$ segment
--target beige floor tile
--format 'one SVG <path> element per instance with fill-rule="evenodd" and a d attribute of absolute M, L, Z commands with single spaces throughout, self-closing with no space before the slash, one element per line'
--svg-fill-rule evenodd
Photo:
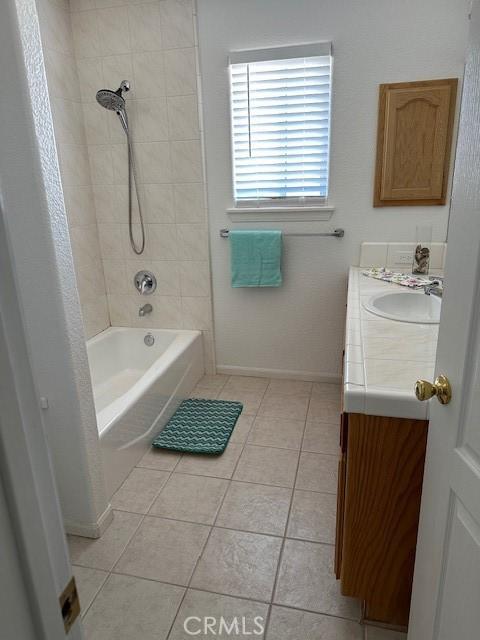
<path fill-rule="evenodd" d="M 138 468 L 134 468 L 121 486 L 111 499 L 112 508 L 116 509 L 136 513 L 146 514 L 161 489 L 169 478 L 170 472 L 150 469 Z"/>
<path fill-rule="evenodd" d="M 346 618 L 356 620 L 360 619 L 360 606 L 357 600 L 340 595 L 340 583 L 336 580 L 333 570 L 334 546 L 286 539 L 283 552 L 276 591 L 274 598 L 275 603 Z"/>
<path fill-rule="evenodd" d="M 295 479 L 298 457 L 298 452 L 292 450 L 246 445 L 240 459 L 234 475 L 234 480 L 286 487 L 293 487 Z"/>
<path fill-rule="evenodd" d="M 210 374 L 206 374 L 199 380 L 196 386 L 202 388 L 213 390 L 219 392 L 228 380 L 229 376 L 221 374 L 212 375 Z"/>
<path fill-rule="evenodd" d="M 293 538 L 297 538 L 330 544 L 334 544 L 335 540 L 336 512 L 336 495 L 296 490 L 294 494 L 287 531 L 287 536 Z"/>
<path fill-rule="evenodd" d="M 90 640 L 165 640 L 184 594 L 183 588 L 128 576 L 111 574 L 86 616 L 84 620 L 85 636 Z"/>
<path fill-rule="evenodd" d="M 207 539 L 210 528 L 206 526 L 147 516 L 144 520 L 122 556 L 114 568 L 116 572 L 182 585 L 187 585 L 199 556 Z"/>
<path fill-rule="evenodd" d="M 407 640 L 407 634 L 403 633 L 366 625 L 365 628 L 365 640 Z"/>
<path fill-rule="evenodd" d="M 264 636 L 260 628 L 265 626 L 268 609 L 268 605 L 261 603 L 189 589 L 177 615 L 169 640 L 189 640 L 196 635 L 202 638 L 231 637 L 249 637 L 261 640 Z M 232 627 L 231 633 L 227 633 L 226 628 L 220 626 L 222 616 L 227 626 L 233 624 L 236 618 L 238 622 L 238 628 L 242 630 L 242 619 L 245 619 L 245 634 L 239 634 L 236 627 Z M 212 629 L 204 629 L 204 619 L 207 615 L 218 621 Z M 198 634 L 198 630 L 202 631 Z"/>
<path fill-rule="evenodd" d="M 223 400 L 237 401 L 243 403 L 243 414 L 255 414 L 258 410 L 260 406 L 264 393 L 263 391 L 254 391 L 242 389 L 232 389 L 226 385 L 222 390 L 218 396 L 218 399 Z"/>
<path fill-rule="evenodd" d="M 195 476 L 173 473 L 167 483 L 154 502 L 149 513 L 157 516 L 207 524 L 213 524 L 216 515 L 228 486 L 228 480 L 199 476 Z"/>
<path fill-rule="evenodd" d="M 189 398 L 208 399 L 216 399 L 219 393 L 219 391 L 215 389 L 207 388 L 196 386 L 190 394 Z"/>
<path fill-rule="evenodd" d="M 224 390 L 233 391 L 244 391 L 261 392 L 263 395 L 269 384 L 269 378 L 246 376 L 230 376 L 224 387 Z"/>
<path fill-rule="evenodd" d="M 340 420 L 338 423 L 327 423 L 316 420 L 315 421 L 307 422 L 303 441 L 302 445 L 302 449 L 307 451 L 321 453 L 327 453 L 337 455 L 339 454 Z"/>
<path fill-rule="evenodd" d="M 243 412 L 239 417 L 236 424 L 234 429 L 230 438 L 230 442 L 235 443 L 244 444 L 248 436 L 254 421 L 254 414 L 248 414 L 244 415 Z"/>
<path fill-rule="evenodd" d="M 333 398 L 327 396 L 323 397 L 312 394 L 307 416 L 307 421 L 311 421 L 318 420 L 331 423 L 340 423 L 340 418 L 341 408 L 340 398 Z"/>
<path fill-rule="evenodd" d="M 72 566 L 73 573 L 75 577 L 76 584 L 79 596 L 82 617 L 84 615 L 109 574 L 105 571 L 78 566 Z"/>
<path fill-rule="evenodd" d="M 312 388 L 312 382 L 284 379 L 271 379 L 267 390 L 267 394 L 297 395 L 309 395 Z"/>
<path fill-rule="evenodd" d="M 337 490 L 338 464 L 338 458 L 331 455 L 301 452 L 299 465 L 296 482 L 295 489 L 325 492 L 335 494 Z"/>
<path fill-rule="evenodd" d="M 151 447 L 146 453 L 137 465 L 137 467 L 146 468 L 168 471 L 172 471 L 176 466 L 182 455 L 171 451 L 163 450 L 153 447 Z"/>
<path fill-rule="evenodd" d="M 258 411 L 258 416 L 265 417 L 275 417 L 284 419 L 301 420 L 305 420 L 309 403 L 309 396 L 285 395 L 272 393 L 265 396 Z"/>
<path fill-rule="evenodd" d="M 92 539 L 76 536 L 67 536 L 72 564 L 110 571 L 123 552 L 128 543 L 135 532 L 141 520 L 142 516 L 120 511 L 115 511 L 113 521 L 106 530 L 100 539 Z"/>
<path fill-rule="evenodd" d="M 257 534 L 214 528 L 198 565 L 194 573 L 191 584 L 192 588 L 202 589 L 235 596 L 242 596 L 267 602 L 271 597 L 281 546 L 281 539 Z"/>
<path fill-rule="evenodd" d="M 319 383 L 317 382 L 312 384 L 312 396 L 323 397 L 328 397 L 334 399 L 340 399 L 341 393 L 341 385 L 337 384 L 327 383 Z"/>
<path fill-rule="evenodd" d="M 295 610 L 277 606 L 273 606 L 271 612 L 267 635 L 267 640 L 363 640 L 363 627 L 359 623 L 339 618 Z"/>
<path fill-rule="evenodd" d="M 253 444 L 291 449 L 300 449 L 305 425 L 304 421 L 300 420 L 286 420 L 278 418 L 257 417 L 254 422 L 253 427 L 249 435 L 248 442 Z"/>
<path fill-rule="evenodd" d="M 287 488 L 244 483 L 232 481 L 216 521 L 216 525 L 253 532 L 283 536 L 284 534 L 291 498 L 291 490 Z"/>
<path fill-rule="evenodd" d="M 175 471 L 179 473 L 185 473 L 195 475 L 201 475 L 222 478 L 231 478 L 242 449 L 242 444 L 229 443 L 224 453 L 218 455 L 184 454 Z"/>

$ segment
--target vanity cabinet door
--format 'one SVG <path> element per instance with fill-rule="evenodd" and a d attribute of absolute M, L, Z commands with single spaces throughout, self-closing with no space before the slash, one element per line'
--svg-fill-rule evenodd
<path fill-rule="evenodd" d="M 432 205 L 445 204 L 449 169 L 449 162 L 456 97 L 457 79 L 438 80 L 380 85 L 380 90 L 374 206 L 411 205 Z"/>

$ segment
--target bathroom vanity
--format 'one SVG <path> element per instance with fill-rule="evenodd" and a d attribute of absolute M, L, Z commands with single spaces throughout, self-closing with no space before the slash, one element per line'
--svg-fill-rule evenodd
<path fill-rule="evenodd" d="M 343 392 L 339 467 L 335 569 L 342 593 L 363 600 L 363 619 L 403 628 L 408 624 L 428 427 L 428 404 L 419 402 L 414 395 L 414 382 L 420 378 L 432 379 L 438 333 L 438 324 L 402 322 L 379 316 L 364 308 L 372 308 L 372 298 L 384 293 L 404 291 L 406 295 L 428 297 L 423 293 L 363 276 L 361 269 L 351 268 L 349 279 L 343 381 Z M 406 307 L 425 309 L 430 303 L 412 299 L 413 304 Z"/>

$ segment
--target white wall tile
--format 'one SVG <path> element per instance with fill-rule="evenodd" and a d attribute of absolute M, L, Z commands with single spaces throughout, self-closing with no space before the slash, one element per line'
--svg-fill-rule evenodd
<path fill-rule="evenodd" d="M 185 261 L 180 263 L 180 289 L 182 296 L 202 297 L 203 296 L 210 296 L 210 274 L 208 262 L 194 261 Z"/>
<path fill-rule="evenodd" d="M 90 165 L 90 171 L 92 184 L 113 184 L 114 180 L 111 149 L 110 145 L 88 145 L 88 154 Z"/>
<path fill-rule="evenodd" d="M 97 10 L 97 25 L 98 31 L 100 55 L 105 56 L 123 54 L 131 52 L 128 16 L 128 8 L 124 6 Z"/>
<path fill-rule="evenodd" d="M 169 136 L 169 131 L 167 113 L 167 105 L 166 98 L 162 97 L 152 99 L 146 99 L 136 100 L 130 104 L 134 106 L 134 118 L 130 117 L 132 137 L 135 142 L 146 142 L 167 141 Z M 131 113 L 129 104 L 128 112 Z"/>
<path fill-rule="evenodd" d="M 168 142 L 153 142 L 149 143 L 138 143 L 134 145 L 135 151 L 140 173 L 145 183 L 169 183 L 172 179 L 172 173 L 170 157 L 170 150 Z"/>
<path fill-rule="evenodd" d="M 175 222 L 174 204 L 173 197 L 173 185 L 169 184 L 145 184 L 143 190 L 144 197 L 143 202 L 143 208 L 145 221 L 152 223 L 171 223 Z"/>
<path fill-rule="evenodd" d="M 105 283 L 107 294 L 124 294 L 128 293 L 127 278 L 127 274 L 124 261 L 120 259 L 116 260 L 110 259 L 104 259 L 103 263 Z"/>
<path fill-rule="evenodd" d="M 133 71 L 134 83 L 132 87 L 133 95 L 136 99 L 145 98 L 153 98 L 165 95 L 164 57 L 162 51 L 152 52 L 136 53 L 132 55 L 133 65 Z"/>
<path fill-rule="evenodd" d="M 104 88 L 102 64 L 102 58 L 85 58 L 77 60 L 78 84 L 81 100 L 84 102 L 94 102 L 97 90 Z"/>
<path fill-rule="evenodd" d="M 83 111 L 87 144 L 107 144 L 110 142 L 108 128 L 108 123 L 109 119 L 115 117 L 113 113 L 100 106 L 97 102 L 90 102 L 83 105 Z"/>
<path fill-rule="evenodd" d="M 157 51 L 162 49 L 162 44 L 160 24 L 160 7 L 158 2 L 153 3 L 131 5 L 128 9 L 129 17 L 130 39 L 132 51 L 134 52 Z"/>
<path fill-rule="evenodd" d="M 86 185 L 90 184 L 90 175 L 88 161 L 84 145 L 60 143 L 58 143 L 57 147 L 63 184 L 68 186 L 75 185 Z"/>
<path fill-rule="evenodd" d="M 75 54 L 77 59 L 97 57 L 101 55 L 96 11 L 83 11 L 71 14 L 71 21 L 72 25 Z"/>
<path fill-rule="evenodd" d="M 145 224 L 146 239 L 145 250 L 142 255 L 136 256 L 130 248 L 127 225 L 125 225 L 124 236 L 124 249 L 126 257 L 141 262 L 148 260 L 174 260 L 178 258 L 177 235 L 176 225 L 172 224 L 150 224 Z M 136 239 L 140 237 L 139 230 L 139 225 L 134 225 L 134 231 Z"/>
<path fill-rule="evenodd" d="M 204 206 L 204 187 L 203 183 L 186 183 L 184 184 L 175 184 L 173 188 L 175 212 L 176 222 L 184 224 L 187 223 L 203 223 L 206 219 L 206 214 Z"/>
<path fill-rule="evenodd" d="M 183 327 L 186 329 L 203 329 L 208 330 L 211 326 L 211 307 L 210 298 L 204 297 L 190 297 L 182 296 Z"/>
<path fill-rule="evenodd" d="M 102 58 L 103 86 L 105 88 L 111 88 L 115 90 L 118 88 L 122 80 L 129 80 L 132 84 L 131 91 L 124 96 L 126 100 L 133 99 L 136 93 L 133 78 L 133 62 L 131 54 L 124 54 L 122 55 L 115 55 Z"/>
<path fill-rule="evenodd" d="M 163 45 L 166 49 L 194 46 L 193 13 L 191 0 L 161 0 L 160 5 L 161 25 Z"/>
<path fill-rule="evenodd" d="M 70 91 L 83 106 L 80 117 L 84 130 L 75 130 L 65 103 L 58 101 L 57 117 L 61 143 L 75 143 L 63 151 L 68 183 L 74 185 L 86 179 L 83 187 L 66 186 L 66 198 L 69 202 L 71 229 L 88 227 L 87 235 L 77 232 L 73 242 L 79 255 L 79 284 L 86 306 L 85 323 L 91 335 L 103 328 L 107 298 L 113 325 L 170 328 L 186 326 L 205 330 L 208 366 L 213 370 L 213 353 L 208 246 L 197 96 L 196 59 L 193 20 L 193 3 L 189 0 L 71 0 L 72 18 L 78 75 L 66 75 L 62 57 L 53 57 L 49 64 L 55 77 L 55 98 L 65 99 L 62 93 Z M 138 189 L 143 209 L 147 241 L 144 254 L 138 257 L 130 247 L 128 228 L 128 189 L 127 150 L 125 134 L 116 115 L 98 106 L 94 96 L 100 88 L 116 89 L 123 79 L 131 82 L 131 91 L 125 95 L 139 183 Z M 132 284 L 133 276 L 139 268 L 149 268 L 157 277 L 157 291 L 147 300 L 137 295 Z M 102 256 L 101 273 L 98 257 L 89 264 L 87 241 L 97 229 L 96 250 Z M 140 230 L 138 204 L 134 193 L 133 202 L 134 236 L 138 243 Z M 154 305 L 153 313 L 145 318 L 138 317 L 138 308 L 147 301 Z M 80 172 L 74 163 L 81 146 L 86 162 Z"/>
<path fill-rule="evenodd" d="M 208 260 L 208 245 L 205 225 L 199 224 L 177 224 L 178 248 L 178 256 L 180 260 L 187 261 L 189 260 L 204 261 Z"/>
<path fill-rule="evenodd" d="M 168 97 L 168 128 L 170 140 L 190 140 L 199 138 L 198 112 L 198 108 L 196 96 L 174 96 Z"/>
<path fill-rule="evenodd" d="M 76 226 L 84 226 L 90 224 L 96 224 L 95 208 L 92 189 L 90 185 L 72 186 L 63 185 L 63 189 L 69 227 L 72 228 Z"/>
<path fill-rule="evenodd" d="M 164 51 L 165 84 L 166 94 L 169 96 L 186 95 L 196 94 L 197 90 L 196 86 L 195 57 L 195 52 L 193 48 L 179 49 Z"/>
<path fill-rule="evenodd" d="M 202 164 L 202 157 L 201 153 L 200 142 L 196 140 L 190 140 L 188 141 L 174 141 L 170 143 L 171 152 L 172 178 L 173 183 L 194 182 L 201 182 L 203 177 Z"/>
<path fill-rule="evenodd" d="M 124 250 L 125 246 L 124 239 L 125 229 L 126 225 L 111 223 L 102 223 L 98 225 L 99 240 L 103 259 L 115 259 L 117 260 L 124 257 Z"/>
<path fill-rule="evenodd" d="M 373 266 L 382 267 L 387 265 L 387 251 L 388 243 L 364 242 L 361 244 L 360 263 L 360 267 L 375 267 Z"/>

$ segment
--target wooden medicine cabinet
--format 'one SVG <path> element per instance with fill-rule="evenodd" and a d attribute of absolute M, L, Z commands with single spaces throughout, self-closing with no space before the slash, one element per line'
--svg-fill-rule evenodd
<path fill-rule="evenodd" d="M 434 80 L 380 85 L 376 169 L 374 195 L 374 206 L 443 205 L 446 201 L 450 155 L 458 79 Z"/>

